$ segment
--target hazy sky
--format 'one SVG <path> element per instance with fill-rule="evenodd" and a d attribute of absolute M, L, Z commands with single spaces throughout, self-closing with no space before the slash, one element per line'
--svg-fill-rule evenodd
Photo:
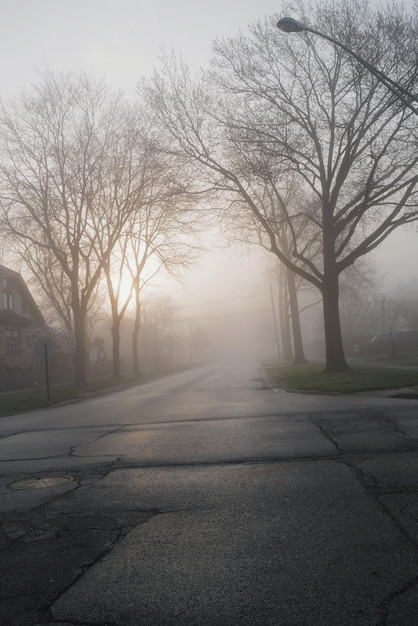
<path fill-rule="evenodd" d="M 280 0 L 210 0 L 204 3 L 189 0 L 83 0 L 0 0 L 1 15 L 0 28 L 0 94 L 11 95 L 20 89 L 37 80 L 37 72 L 47 67 L 53 70 L 87 71 L 107 79 L 110 84 L 129 90 L 134 90 L 139 77 L 150 73 L 157 64 L 162 49 L 181 51 L 186 62 L 195 67 L 205 66 L 209 58 L 211 43 L 218 36 L 233 36 L 240 30 L 245 31 L 249 24 L 266 15 L 282 14 Z M 248 257 L 242 257 L 236 251 L 225 254 L 212 265 L 210 255 L 194 276 L 190 275 L 190 288 L 199 299 L 199 285 L 213 285 L 209 291 L 213 294 L 220 275 L 231 283 L 225 288 L 228 293 L 254 292 L 254 285 L 263 279 L 257 265 L 254 270 Z M 415 273 L 417 238 L 394 235 L 378 254 L 390 282 L 396 281 L 396 276 L 406 272 Z"/>
<path fill-rule="evenodd" d="M 158 63 L 162 48 L 181 52 L 186 62 L 196 68 L 208 64 L 212 40 L 221 35 L 233 36 L 261 16 L 275 14 L 279 4 L 273 0 L 211 0 L 205 3 L 188 0 L 53 0 L 0 0 L 1 13 L 0 30 L 0 94 L 10 96 L 37 80 L 37 73 L 45 67 L 55 70 L 86 71 L 107 79 L 109 83 L 127 90 L 135 90 L 138 78 L 151 73 Z M 215 255 L 205 255 L 199 268 L 187 275 L 187 293 L 196 300 L 216 299 L 226 293 L 237 295 L 252 293 L 259 276 L 259 269 L 254 269 L 248 256 L 241 257 L 238 253 L 221 255 L 218 251 Z"/>
<path fill-rule="evenodd" d="M 134 88 L 138 77 L 149 73 L 157 63 L 162 47 L 182 52 L 187 63 L 198 65 L 205 65 L 210 54 L 210 44 L 216 36 L 233 35 L 260 17 L 278 12 L 280 2 L 272 0 L 211 0 L 207 2 L 198 2 L 191 0 L 89 0 L 0 0 L 1 13 L 0 36 L 0 82 L 2 90 L 13 90 L 25 85 L 36 77 L 36 70 L 46 66 L 54 69 L 91 71 L 108 78 L 110 82 L 129 89 Z"/>

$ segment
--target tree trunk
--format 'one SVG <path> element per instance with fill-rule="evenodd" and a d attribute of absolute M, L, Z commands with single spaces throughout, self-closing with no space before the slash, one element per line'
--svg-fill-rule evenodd
<path fill-rule="evenodd" d="M 281 347 L 280 342 L 277 322 L 276 311 L 273 290 L 273 286 L 270 280 L 270 296 L 272 313 L 273 329 L 275 345 L 275 351 L 274 356 L 279 362 L 282 361 Z"/>
<path fill-rule="evenodd" d="M 83 307 L 75 305 L 73 306 L 74 328 L 75 350 L 75 384 L 81 386 L 85 386 L 87 382 L 87 360 L 86 337 L 86 313 Z"/>
<path fill-rule="evenodd" d="M 120 350 L 120 321 L 117 316 L 115 318 L 114 316 L 111 330 L 112 334 L 112 343 L 113 365 L 113 378 L 117 379 L 121 378 L 121 373 Z"/>
<path fill-rule="evenodd" d="M 286 272 L 288 288 L 292 329 L 293 334 L 294 356 L 294 364 L 301 364 L 306 363 L 306 359 L 304 353 L 300 321 L 295 275 L 290 269 L 286 268 Z"/>
<path fill-rule="evenodd" d="M 328 372 L 332 373 L 344 371 L 350 369 L 345 359 L 344 350 L 342 340 L 341 326 L 339 308 L 339 277 L 337 266 L 335 248 L 335 235 L 333 211 L 328 202 L 324 202 L 322 209 L 323 253 L 323 279 L 322 288 L 325 342 L 325 347 L 326 359 L 324 372 Z"/>
<path fill-rule="evenodd" d="M 132 336 L 132 346 L 133 368 L 133 374 L 137 377 L 139 374 L 139 365 L 138 344 L 140 324 L 140 313 L 141 305 L 139 297 L 139 290 L 135 287 L 135 315 L 133 331 Z"/>
<path fill-rule="evenodd" d="M 346 361 L 343 347 L 339 309 L 339 296 L 338 275 L 335 269 L 333 272 L 328 271 L 324 277 L 323 292 L 323 304 L 324 320 L 325 340 L 326 360 L 324 372 L 338 372 L 350 369 Z"/>
<path fill-rule="evenodd" d="M 279 310 L 281 339 L 282 343 L 282 353 L 283 361 L 286 363 L 293 361 L 293 353 L 291 341 L 289 308 L 288 287 L 284 267 L 280 273 L 280 306 Z"/>

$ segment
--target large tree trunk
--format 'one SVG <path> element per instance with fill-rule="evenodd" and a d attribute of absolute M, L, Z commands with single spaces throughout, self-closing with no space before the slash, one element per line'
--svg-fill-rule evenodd
<path fill-rule="evenodd" d="M 322 289 L 324 322 L 325 344 L 326 359 L 324 372 L 338 372 L 350 369 L 345 359 L 342 337 L 339 307 L 339 274 L 337 268 L 335 249 L 335 235 L 333 211 L 328 203 L 324 203 L 322 208 L 323 232 L 323 278 Z"/>
<path fill-rule="evenodd" d="M 328 271 L 324 279 L 323 290 L 323 306 L 324 320 L 325 342 L 326 355 L 325 372 L 338 372 L 350 369 L 346 361 L 343 347 L 339 309 L 339 296 L 338 275 L 335 269 L 333 272 Z"/>
<path fill-rule="evenodd" d="M 73 306 L 74 328 L 75 350 L 75 385 L 85 386 L 87 382 L 87 360 L 86 337 L 86 312 L 83 306 L 81 306 L 76 302 Z"/>
<path fill-rule="evenodd" d="M 293 361 L 293 354 L 291 338 L 289 308 L 288 285 L 286 278 L 286 272 L 284 268 L 281 272 L 280 285 L 280 306 L 279 310 L 280 320 L 280 329 L 282 345 L 282 353 L 283 361 L 286 363 Z"/>
<path fill-rule="evenodd" d="M 286 268 L 290 308 L 292 327 L 294 351 L 294 364 L 301 364 L 306 363 L 306 359 L 304 353 L 300 321 L 298 302 L 297 295 L 295 275 L 289 268 Z"/>

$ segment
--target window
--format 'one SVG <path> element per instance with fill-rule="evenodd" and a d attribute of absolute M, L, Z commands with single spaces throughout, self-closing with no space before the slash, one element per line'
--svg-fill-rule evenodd
<path fill-rule="evenodd" d="M 14 308 L 14 300 L 13 293 L 5 292 L 3 292 L 3 309 L 6 310 L 13 310 Z"/>
<path fill-rule="evenodd" d="M 14 293 L 13 295 L 14 287 L 13 280 L 9 277 L 3 279 L 3 310 L 14 310 Z"/>
<path fill-rule="evenodd" d="M 21 352 L 21 340 L 20 331 L 16 330 L 5 330 L 4 333 L 6 340 L 6 348 L 8 353 L 14 353 Z"/>

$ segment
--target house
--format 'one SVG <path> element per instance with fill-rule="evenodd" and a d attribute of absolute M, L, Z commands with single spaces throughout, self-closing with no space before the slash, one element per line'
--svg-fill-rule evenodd
<path fill-rule="evenodd" d="M 0 369 L 9 368 L 23 368 L 30 367 L 33 353 L 30 345 L 25 336 L 25 330 L 30 327 L 46 325 L 42 314 L 29 291 L 22 277 L 19 273 L 0 265 Z"/>

